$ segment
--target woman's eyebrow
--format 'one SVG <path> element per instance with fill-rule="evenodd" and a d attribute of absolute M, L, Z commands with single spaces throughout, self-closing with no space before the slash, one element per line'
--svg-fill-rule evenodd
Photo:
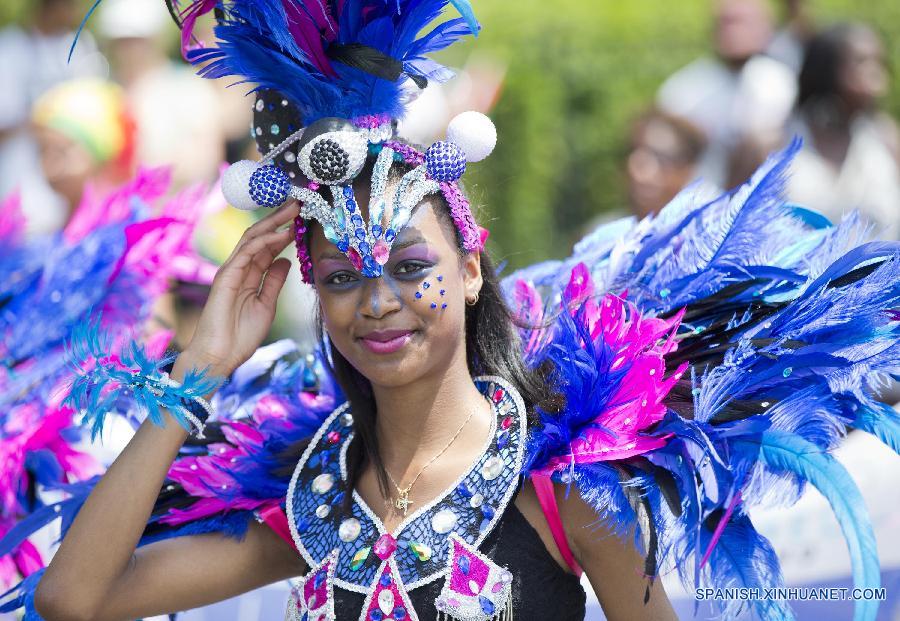
<path fill-rule="evenodd" d="M 417 244 L 424 243 L 428 243 L 425 239 L 419 236 L 415 236 L 417 237 L 412 237 L 399 242 L 392 245 L 391 250 L 400 250 L 411 246 Z"/>

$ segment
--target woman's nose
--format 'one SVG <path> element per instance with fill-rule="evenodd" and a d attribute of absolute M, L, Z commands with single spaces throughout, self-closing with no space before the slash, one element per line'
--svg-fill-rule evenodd
<path fill-rule="evenodd" d="M 365 283 L 362 304 L 360 310 L 362 314 L 370 318 L 379 319 L 401 308 L 402 302 L 399 291 L 387 281 L 386 277 L 371 278 Z"/>

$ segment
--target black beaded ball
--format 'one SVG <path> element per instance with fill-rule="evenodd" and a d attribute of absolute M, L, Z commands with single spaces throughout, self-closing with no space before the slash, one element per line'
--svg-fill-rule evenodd
<path fill-rule="evenodd" d="M 310 152 L 310 168 L 317 178 L 327 182 L 335 182 L 343 178 L 348 174 L 350 162 L 349 154 L 335 141 L 331 139 L 323 139 L 313 146 Z"/>

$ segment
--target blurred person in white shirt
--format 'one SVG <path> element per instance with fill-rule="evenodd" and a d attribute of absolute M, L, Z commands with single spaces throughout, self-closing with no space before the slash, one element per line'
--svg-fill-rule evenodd
<path fill-rule="evenodd" d="M 220 164 L 225 160 L 225 142 L 223 106 L 215 87 L 207 81 L 196 79 L 193 69 L 182 63 L 172 61 L 167 54 L 168 43 L 175 40 L 177 31 L 163 3 L 158 0 L 104 0 L 99 9 L 97 19 L 98 33 L 106 40 L 114 78 L 124 87 L 137 124 L 136 153 L 137 161 L 146 166 L 172 165 L 173 169 L 173 190 L 200 181 L 212 182 L 217 178 Z"/>
<path fill-rule="evenodd" d="M 75 0 L 37 0 L 27 25 L 12 25 L 0 31 L 0 197 L 15 191 L 21 191 L 22 205 L 30 233 L 43 233 L 57 230 L 66 216 L 66 204 L 64 199 L 51 190 L 41 171 L 38 146 L 30 125 L 31 108 L 37 99 L 56 84 L 78 77 L 104 77 L 109 69 L 89 32 L 84 30 L 69 62 L 69 51 L 84 7 Z"/>
<path fill-rule="evenodd" d="M 666 112 L 690 120 L 705 132 L 709 145 L 699 166 L 699 174 L 712 185 L 725 186 L 729 179 L 731 151 L 747 136 L 763 133 L 778 134 L 792 109 L 796 94 L 795 76 L 790 68 L 764 54 L 773 37 L 773 18 L 764 0 L 721 0 L 715 4 L 714 33 L 714 57 L 699 58 L 669 77 L 658 92 L 657 105 Z"/>

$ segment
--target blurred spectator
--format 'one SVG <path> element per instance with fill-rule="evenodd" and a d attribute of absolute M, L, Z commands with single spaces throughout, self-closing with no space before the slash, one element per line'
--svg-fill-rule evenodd
<path fill-rule="evenodd" d="M 692 123 L 659 110 L 653 109 L 640 116 L 632 126 L 626 167 L 629 201 L 633 213 L 640 218 L 657 212 L 669 202 L 676 194 L 696 176 L 697 165 L 706 147 L 706 140 L 702 131 Z"/>
<path fill-rule="evenodd" d="M 65 202 L 50 189 L 41 173 L 37 144 L 30 130 L 29 122 L 32 105 L 43 93 L 60 82 L 77 77 L 103 76 L 109 71 L 89 32 L 84 31 L 69 63 L 67 59 L 74 34 L 82 14 L 82 4 L 74 0 L 37 0 L 29 24 L 25 26 L 11 25 L 0 32 L 0 167 L 0 197 L 18 188 L 21 192 L 23 211 L 27 218 L 29 231 L 33 233 L 48 232 L 59 228 L 65 216 Z"/>
<path fill-rule="evenodd" d="M 688 119 L 703 129 L 708 140 L 708 146 L 700 165 L 699 174 L 710 183 L 723 186 L 728 178 L 729 155 L 744 136 L 779 132 L 792 108 L 796 92 L 794 75 L 786 65 L 763 55 L 772 38 L 772 17 L 764 0 L 721 0 L 715 6 L 714 37 L 715 58 L 698 59 L 668 78 L 658 93 L 657 104 L 665 112 Z"/>
<path fill-rule="evenodd" d="M 132 171 L 134 144 L 134 124 L 126 108 L 124 93 L 117 85 L 98 79 L 72 80 L 55 86 L 39 98 L 33 106 L 32 119 L 40 155 L 41 167 L 50 186 L 64 201 L 65 208 L 60 228 L 66 224 L 72 211 L 79 205 L 88 183 L 101 191 L 126 180 Z"/>
<path fill-rule="evenodd" d="M 794 73 L 799 73 L 802 63 L 806 44 L 815 32 L 814 21 L 810 12 L 807 0 L 784 0 L 780 3 L 783 8 L 784 18 L 781 28 L 774 36 L 767 50 L 768 55 L 788 66 Z"/>
<path fill-rule="evenodd" d="M 212 181 L 217 178 L 219 166 L 225 156 L 225 141 L 222 105 L 215 88 L 209 81 L 198 79 L 191 68 L 183 64 L 172 62 L 166 54 L 168 35 L 174 35 L 174 26 L 162 0 L 105 0 L 100 6 L 98 18 L 99 33 L 108 40 L 108 52 L 113 64 L 114 76 L 125 89 L 137 123 L 137 161 L 146 166 L 172 165 L 173 169 L 173 185 L 175 189 L 200 181 Z"/>
<path fill-rule="evenodd" d="M 883 43 L 870 27 L 857 23 L 842 23 L 825 30 L 810 41 L 799 78 L 798 107 L 787 132 L 788 137 L 799 134 L 805 141 L 804 148 L 795 160 L 788 185 L 789 199 L 821 211 L 833 221 L 839 221 L 843 213 L 856 209 L 875 226 L 877 236 L 886 239 L 898 239 L 900 235 L 900 133 L 896 124 L 879 106 L 879 101 L 888 89 L 888 78 Z"/>

